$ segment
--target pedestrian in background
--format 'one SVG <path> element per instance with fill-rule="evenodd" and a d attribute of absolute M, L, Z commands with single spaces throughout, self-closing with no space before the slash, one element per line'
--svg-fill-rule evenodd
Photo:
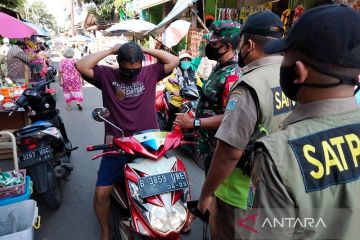
<path fill-rule="evenodd" d="M 62 86 L 65 99 L 67 106 L 67 110 L 71 110 L 71 101 L 77 101 L 77 107 L 81 112 L 83 108 L 81 104 L 83 102 L 83 98 L 82 87 L 84 83 L 79 73 L 75 68 L 76 59 L 74 59 L 74 48 L 68 48 L 64 53 L 64 59 L 60 62 L 59 73 L 59 82 L 60 86 Z"/>
<path fill-rule="evenodd" d="M 24 47 L 24 43 L 19 41 L 18 40 L 10 49 L 7 55 L 7 65 L 8 77 L 16 83 L 20 84 L 21 85 L 25 83 L 26 68 L 25 66 L 29 65 L 30 61 L 30 57 L 29 56 L 22 48 Z"/>
<path fill-rule="evenodd" d="M 1 55 L 5 55 L 6 56 L 8 52 L 9 51 L 11 46 L 10 47 L 10 42 L 8 38 L 3 38 L 3 45 L 1 45 L 0 49 L 0 53 Z"/>

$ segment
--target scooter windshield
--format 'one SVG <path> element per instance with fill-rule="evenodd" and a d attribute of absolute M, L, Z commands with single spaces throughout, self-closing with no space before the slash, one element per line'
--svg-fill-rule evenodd
<path fill-rule="evenodd" d="M 163 145 L 164 145 L 168 132 L 161 132 L 158 130 L 148 130 L 146 131 L 140 132 L 132 136 L 145 148 L 150 148 L 153 150 L 157 151 Z"/>

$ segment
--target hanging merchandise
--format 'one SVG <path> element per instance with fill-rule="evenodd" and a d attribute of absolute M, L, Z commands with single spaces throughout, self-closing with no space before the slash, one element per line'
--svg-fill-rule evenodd
<path fill-rule="evenodd" d="M 264 3 L 266 4 L 262 4 L 253 6 L 243 6 L 240 8 L 239 15 L 239 19 L 240 23 L 244 23 L 248 17 L 249 16 L 255 13 L 268 10 L 272 11 L 272 3 Z"/>
<path fill-rule="evenodd" d="M 200 47 L 201 43 L 203 40 L 203 32 L 195 31 L 190 31 L 188 32 L 187 41 L 188 43 L 187 48 L 190 53 L 193 57 L 195 57 L 199 56 L 200 52 Z"/>
<path fill-rule="evenodd" d="M 238 21 L 239 19 L 239 11 L 237 9 L 227 8 L 219 8 L 218 11 L 219 11 L 218 16 L 218 20 L 225 20 Z"/>

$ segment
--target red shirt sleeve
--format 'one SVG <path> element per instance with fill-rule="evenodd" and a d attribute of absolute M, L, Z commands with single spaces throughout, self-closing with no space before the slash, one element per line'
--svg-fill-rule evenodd
<path fill-rule="evenodd" d="M 238 80 L 238 76 L 234 74 L 229 76 L 228 75 L 225 83 L 224 90 L 222 96 L 222 108 L 225 110 L 227 103 L 227 99 L 230 92 L 231 87 L 234 83 L 234 82 Z"/>

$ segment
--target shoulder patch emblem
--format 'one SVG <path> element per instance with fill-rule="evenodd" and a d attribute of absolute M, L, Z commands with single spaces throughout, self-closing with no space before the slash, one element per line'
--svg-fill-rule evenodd
<path fill-rule="evenodd" d="M 230 99 L 229 100 L 226 107 L 226 111 L 230 111 L 234 110 L 237 104 L 238 100 L 238 98 L 234 97 L 233 97 Z"/>

